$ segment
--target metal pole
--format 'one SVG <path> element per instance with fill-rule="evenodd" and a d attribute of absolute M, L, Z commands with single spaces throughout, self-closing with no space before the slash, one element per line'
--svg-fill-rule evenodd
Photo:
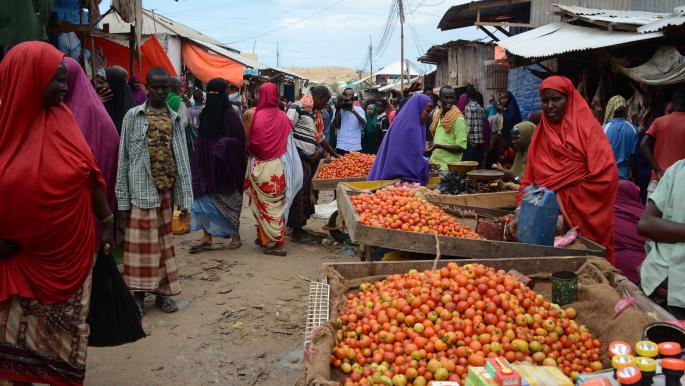
<path fill-rule="evenodd" d="M 371 35 L 369 35 L 370 45 L 369 44 L 369 49 L 370 69 L 370 73 L 372 84 L 375 84 L 375 80 L 373 78 L 373 49 Z"/>
<path fill-rule="evenodd" d="M 404 96 L 404 64 L 405 66 L 404 59 L 404 29 L 403 27 L 404 23 L 404 19 L 403 0 L 398 0 L 399 6 L 400 17 L 401 39 L 401 60 L 400 73 L 401 95 Z"/>
<path fill-rule="evenodd" d="M 94 3 L 93 5 L 94 0 L 89 0 L 89 27 L 90 49 L 91 55 L 90 59 L 92 80 L 95 80 L 96 72 L 95 61 L 96 57 L 96 53 L 94 37 L 93 33 L 94 33 L 95 16 L 94 15 Z"/>

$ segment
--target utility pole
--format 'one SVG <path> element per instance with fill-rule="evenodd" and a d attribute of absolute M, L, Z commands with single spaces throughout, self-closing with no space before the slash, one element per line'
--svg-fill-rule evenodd
<path fill-rule="evenodd" d="M 253 48 L 252 52 L 253 56 L 255 54 L 256 44 L 256 39 L 253 44 Z"/>
<path fill-rule="evenodd" d="M 404 58 L 404 27 L 403 29 L 405 19 L 404 15 L 403 0 L 398 0 L 399 8 L 400 19 L 401 37 L 401 58 L 400 73 L 401 95 L 404 96 L 404 65 L 405 67 Z"/>
<path fill-rule="evenodd" d="M 151 12 L 153 17 L 153 24 L 155 33 L 157 33 L 156 24 L 155 11 L 158 9 L 150 9 Z"/>
<path fill-rule="evenodd" d="M 279 43 L 277 40 L 277 50 L 276 54 L 277 58 L 277 67 L 280 67 L 280 54 L 279 47 Z"/>
<path fill-rule="evenodd" d="M 369 35 L 369 42 L 370 40 L 369 50 L 370 70 L 370 75 L 372 78 L 372 84 L 375 84 L 375 80 L 373 78 L 373 49 L 371 35 Z"/>
<path fill-rule="evenodd" d="M 362 78 L 364 70 L 363 69 L 359 69 L 358 68 L 357 73 L 360 81 Z"/>

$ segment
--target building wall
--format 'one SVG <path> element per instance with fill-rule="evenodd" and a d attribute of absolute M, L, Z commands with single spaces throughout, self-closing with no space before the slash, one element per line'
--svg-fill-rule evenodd
<path fill-rule="evenodd" d="M 160 33 L 156 35 L 173 66 L 177 74 L 180 74 L 182 71 L 182 44 L 181 39 L 177 36 L 172 35 L 165 33 Z"/>
<path fill-rule="evenodd" d="M 494 59 L 494 46 L 488 45 L 467 45 L 463 46 L 449 47 L 447 57 L 437 64 L 435 79 L 435 87 L 440 87 L 444 85 L 462 86 L 469 85 L 473 85 L 485 95 L 489 95 L 496 90 L 505 88 L 507 83 L 507 71 L 498 65 L 485 65 L 486 61 L 490 61 Z"/>
<path fill-rule="evenodd" d="M 531 0 L 531 25 L 538 27 L 552 22 L 559 21 L 559 16 L 551 14 L 559 9 L 552 4 L 573 5 L 591 8 L 625 10 L 631 10 L 655 12 L 670 12 L 676 7 L 683 5 L 683 0 Z"/>

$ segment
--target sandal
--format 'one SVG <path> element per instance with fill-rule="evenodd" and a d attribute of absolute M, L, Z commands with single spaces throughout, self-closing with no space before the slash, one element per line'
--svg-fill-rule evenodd
<path fill-rule="evenodd" d="M 192 244 L 189 253 L 193 254 L 208 250 L 210 250 L 213 242 L 209 242 L 205 240 L 201 240 Z"/>
<path fill-rule="evenodd" d="M 310 233 L 308 232 L 304 232 L 299 235 L 300 236 L 295 237 L 291 237 L 291 241 L 293 242 L 300 243 L 309 243 L 313 241 L 314 239 Z"/>
<path fill-rule="evenodd" d="M 178 306 L 176 304 L 170 297 L 157 295 L 155 302 L 155 305 L 163 311 L 163 312 L 168 313 L 174 313 L 174 312 L 178 311 Z"/>
<path fill-rule="evenodd" d="M 242 246 L 242 242 L 240 241 L 233 241 L 228 245 L 227 249 L 231 250 L 239 248 Z"/>
<path fill-rule="evenodd" d="M 274 256 L 285 257 L 287 254 L 287 252 L 288 251 L 271 248 L 270 249 L 266 249 L 262 252 L 267 255 Z"/>

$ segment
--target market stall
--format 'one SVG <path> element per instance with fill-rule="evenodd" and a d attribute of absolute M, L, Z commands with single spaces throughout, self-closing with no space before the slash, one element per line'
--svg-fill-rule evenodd
<path fill-rule="evenodd" d="M 487 237 L 478 237 L 464 230 L 455 231 L 459 235 L 432 234 L 436 232 L 409 231 L 391 227 L 373 226 L 364 223 L 363 219 L 355 208 L 353 197 L 362 194 L 362 191 L 350 189 L 349 185 L 340 185 L 337 190 L 338 207 L 351 241 L 369 247 L 384 248 L 426 254 L 434 254 L 438 248 L 442 255 L 475 258 L 490 258 L 548 256 L 564 256 L 582 254 L 603 256 L 605 252 L 603 247 L 581 236 L 572 244 L 567 247 L 559 247 L 502 241 L 504 223 L 512 213 L 500 210 L 432 202 L 438 208 L 450 215 L 449 221 L 455 221 L 469 229 L 478 229 L 480 224 L 486 224 Z M 365 258 L 370 258 L 371 251 L 367 248 Z M 365 192 L 375 191 L 378 189 L 370 189 Z"/>
<path fill-rule="evenodd" d="M 488 370 L 492 357 L 501 358 L 501 363 L 513 363 L 515 372 L 529 384 L 572 385 L 572 381 L 600 375 L 612 378 L 611 361 L 608 351 L 610 342 L 622 341 L 633 347 L 643 338 L 644 328 L 660 321 L 674 320 L 672 316 L 651 301 L 632 283 L 601 258 L 582 256 L 559 257 L 516 258 L 368 263 L 345 263 L 323 264 L 321 271 L 323 279 L 312 284 L 310 293 L 303 373 L 298 385 L 359 384 L 422 385 L 433 380 L 451 380 L 461 385 Z M 553 274 L 561 271 L 571 274 L 576 280 L 575 291 L 565 292 L 574 296 L 565 299 Z M 486 312 L 481 313 L 479 304 L 460 300 L 464 288 L 464 298 L 474 296 L 486 298 Z M 538 371 L 549 372 L 548 365 L 555 368 L 554 383 L 540 382 Z M 627 307 L 614 308 L 624 298 L 634 299 Z M 489 315 L 503 315 L 512 319 L 488 321 Z M 514 311 L 504 311 L 512 303 L 529 309 L 514 307 Z M 469 283 L 474 283 L 471 288 L 482 295 L 468 294 Z M 460 326 L 455 330 L 442 330 L 447 325 Z M 564 299 L 563 307 L 553 303 Z"/>

